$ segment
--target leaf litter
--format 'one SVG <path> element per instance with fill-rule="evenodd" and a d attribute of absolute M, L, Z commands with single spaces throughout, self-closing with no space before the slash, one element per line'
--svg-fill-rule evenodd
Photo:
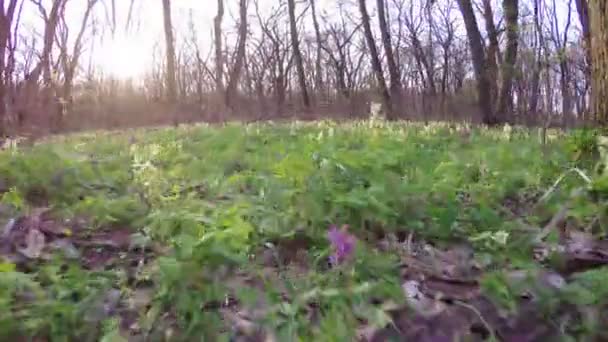
<path fill-rule="evenodd" d="M 608 242 L 580 222 L 591 222 L 601 226 L 604 217 L 596 211 L 579 213 L 576 201 L 585 194 L 593 178 L 569 188 L 566 178 L 554 173 L 546 183 L 547 188 L 497 198 L 484 207 L 483 200 L 476 198 L 483 186 L 476 177 L 469 186 L 477 188 L 469 193 L 453 183 L 442 196 L 447 196 L 454 186 L 467 199 L 454 202 L 418 192 L 413 196 L 423 204 L 401 218 L 382 208 L 406 203 L 387 194 L 383 204 L 351 190 L 360 186 L 358 177 L 371 177 L 373 182 L 383 181 L 383 160 L 376 161 L 373 168 L 361 161 L 375 154 L 342 161 L 336 171 L 331 171 L 329 157 L 321 168 L 308 176 L 318 182 L 304 186 L 297 167 L 282 163 L 278 178 L 276 188 L 263 188 L 260 196 L 247 199 L 249 205 L 231 203 L 254 193 L 260 179 L 247 172 L 254 159 L 242 163 L 226 184 L 208 180 L 202 193 L 197 187 L 170 190 L 153 165 L 144 181 L 131 174 L 133 185 L 125 194 L 145 201 L 149 210 L 144 224 L 114 219 L 100 225 L 95 216 L 110 211 L 113 217 L 123 217 L 120 206 L 65 219 L 52 193 L 42 188 L 45 200 L 27 200 L 31 207 L 19 216 L 7 218 L 0 240 L 0 251 L 5 269 L 0 275 L 16 271 L 33 277 L 51 297 L 56 298 L 44 269 L 58 260 L 60 265 L 75 264 L 82 272 L 83 282 L 95 284 L 98 272 L 109 272 L 111 281 L 78 302 L 82 323 L 105 336 L 121 336 L 126 340 L 187 340 L 199 333 L 211 339 L 224 335 L 238 341 L 280 341 L 300 337 L 324 336 L 365 341 L 411 340 L 421 341 L 488 340 L 517 341 L 538 341 L 585 335 L 599 340 L 608 321 L 603 312 L 608 301 L 597 288 L 608 275 Z M 163 148 L 170 150 L 159 165 L 168 165 L 181 156 L 173 131 L 158 131 L 153 139 L 169 141 Z M 350 153 L 339 145 L 340 137 L 329 136 L 326 144 L 339 144 L 328 151 L 321 142 L 314 142 L 321 153 Z M 209 148 L 232 135 L 231 128 L 208 132 Z M 210 199 L 224 198 L 203 208 L 204 221 L 195 217 L 189 207 Z M 141 138 L 117 136 L 107 146 L 140 145 Z M 266 235 L 263 230 L 287 225 L 309 228 L 286 230 L 282 236 Z M 308 191 L 326 191 L 320 198 L 286 189 L 294 184 L 308 187 Z M 312 201 L 337 193 L 353 198 L 317 205 Z M 433 202 L 460 206 L 453 212 L 432 209 Z M 478 225 L 499 224 L 503 221 L 516 228 L 480 229 Z M 378 221 L 374 229 L 381 234 L 366 235 L 364 228 L 369 220 Z M 536 217 L 539 209 L 552 211 L 551 217 L 544 222 Z M 472 130 L 466 149 L 474 149 L 479 142 Z M 262 127 L 264 135 L 280 136 L 280 129 Z M 321 124 L 297 129 L 317 131 L 327 129 Z M 35 301 L 41 294 L 21 294 L 20 298 Z M 433 146 L 434 137 L 413 137 Z M 487 170 L 479 176 L 498 183 Z M 425 148 L 430 155 L 448 147 Z M 226 177 L 224 167 L 219 163 L 216 174 Z M 331 178 L 348 170 L 351 178 Z M 86 192 L 108 192 L 94 187 L 84 187 Z M 385 138 L 387 153 L 391 153 L 391 138 Z M 444 165 L 443 173 L 462 164 Z M 73 331 L 63 336 L 80 337 L 82 332 Z M 576 189 L 572 197 L 559 188 Z M 186 174 L 164 173 L 170 177 L 183 178 Z M 248 139 L 256 139 L 263 133 L 249 133 Z M 280 183 L 293 173 L 293 183 Z M 307 204 L 294 212 L 293 203 Z M 255 221 L 260 212 L 266 213 L 263 221 Z M 48 329 L 32 330 L 41 337 Z M 460 178 L 456 171 L 444 177 Z M 75 282 L 68 291 L 76 296 Z M 116 165 L 126 162 L 118 156 Z M 513 243 L 527 239 L 527 245 Z M 358 167 L 368 170 L 358 175 Z M 58 277 L 68 277 L 62 269 Z M 113 193 L 121 187 L 112 184 Z M 264 228 L 270 222 L 283 222 Z M 258 231 L 249 230 L 252 222 Z M 230 186 L 240 189 L 232 194 Z M 311 148 L 303 144 L 294 148 Z"/>

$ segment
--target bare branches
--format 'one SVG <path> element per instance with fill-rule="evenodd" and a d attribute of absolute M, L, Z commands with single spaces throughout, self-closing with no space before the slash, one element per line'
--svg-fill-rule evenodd
<path fill-rule="evenodd" d="M 395 115 L 404 118 L 453 117 L 476 111 L 466 106 L 483 97 L 489 104 L 478 111 L 488 123 L 515 118 L 536 120 L 536 116 L 520 114 L 547 112 L 553 117 L 570 112 L 574 115 L 584 112 L 589 105 L 589 74 L 585 72 L 586 56 L 578 37 L 578 24 L 571 20 L 572 7 L 577 6 L 584 36 L 585 0 L 536 0 L 517 4 L 522 13 L 509 13 L 504 5 L 518 2 L 511 0 L 419 1 L 415 0 L 339 0 L 328 5 L 326 1 L 312 0 L 241 0 L 234 2 L 210 1 L 217 11 L 208 22 L 197 17 L 193 8 L 186 29 L 191 33 L 182 40 L 177 23 L 165 43 L 173 41 L 172 53 L 156 52 L 144 86 L 137 90 L 155 99 L 175 93 L 178 102 L 214 103 L 213 111 L 236 110 L 244 103 L 253 110 L 262 110 L 277 115 L 299 112 L 308 107 L 314 111 L 317 105 L 348 104 L 349 115 L 359 113 L 373 97 L 373 91 L 377 89 L 387 108 L 396 108 Z M 77 21 L 63 17 L 64 8 L 76 0 L 5 0 L 0 7 L 1 15 L 16 17 L 9 28 L 0 14 L 0 48 L 7 53 L 0 56 L 3 82 L 9 84 L 28 70 L 30 82 L 38 84 L 40 77 L 47 88 L 60 83 L 54 94 L 67 99 L 70 92 L 61 88 L 77 77 L 81 59 L 87 52 L 89 21 L 96 20 L 95 10 L 82 11 Z M 146 2 L 106 0 L 81 0 L 79 4 L 99 7 L 101 26 L 115 31 L 118 25 L 128 31 L 139 14 L 137 7 Z M 17 34 L 16 28 L 24 2 L 38 12 L 44 23 L 44 32 Z M 481 69 L 487 82 L 475 88 L 471 76 Z M 472 38 L 463 33 L 471 28 L 472 19 L 484 21 Z M 95 71 L 95 58 L 88 56 L 91 76 Z M 463 8 L 471 12 L 465 17 L 456 12 Z M 175 74 L 175 87 L 171 86 L 170 74 Z M 2 32 L 9 32 L 8 38 L 3 39 Z M 11 50 L 18 52 L 17 58 L 10 54 Z M 171 0 L 163 0 L 166 9 Z"/>

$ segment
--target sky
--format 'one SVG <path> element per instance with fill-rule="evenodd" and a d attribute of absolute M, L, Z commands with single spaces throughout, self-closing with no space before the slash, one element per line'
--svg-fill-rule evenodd
<path fill-rule="evenodd" d="M 106 27 L 102 37 L 96 38 L 93 48 L 88 40 L 84 55 L 89 56 L 92 49 L 93 63 L 101 68 L 105 73 L 109 73 L 116 77 L 135 78 L 144 74 L 154 62 L 153 52 L 156 47 L 164 49 L 163 13 L 161 0 L 135 0 L 131 25 L 129 29 L 125 29 L 129 10 L 130 0 L 115 0 L 116 4 L 117 29 L 112 36 Z M 177 46 L 189 36 L 189 17 L 194 18 L 199 44 L 204 54 L 212 48 L 213 19 L 217 10 L 217 0 L 172 0 L 172 18 Z M 22 23 L 27 33 L 41 36 L 44 25 L 38 10 L 29 0 L 25 0 Z M 66 18 L 71 30 L 70 38 L 74 37 L 80 25 L 88 0 L 68 0 L 66 11 Z M 224 0 L 225 8 L 223 28 L 224 32 L 235 32 L 235 24 L 238 20 L 238 0 Z M 93 12 L 99 23 L 108 23 L 108 17 L 110 0 L 100 0 Z M 319 13 L 326 11 L 331 12 L 338 2 L 354 0 L 316 0 Z M 257 0 L 263 15 L 278 4 L 278 0 Z M 253 0 L 250 0 L 249 14 L 251 22 L 254 15 Z M 41 0 L 46 8 L 50 9 L 52 0 Z M 298 9 L 304 9 L 303 5 L 298 5 Z"/>
<path fill-rule="evenodd" d="M 93 48 L 87 42 L 85 55 L 89 55 L 93 49 L 93 62 L 105 72 L 117 77 L 136 78 L 143 75 L 153 63 L 153 53 L 155 46 L 164 49 L 162 0 L 135 0 L 133 11 L 132 24 L 129 29 L 125 29 L 129 8 L 130 0 L 116 0 L 117 29 L 112 36 L 106 27 L 102 37 L 95 40 Z M 190 15 L 194 20 L 200 48 L 205 53 L 212 48 L 212 27 L 217 8 L 217 0 L 172 0 L 172 18 L 177 45 L 187 37 Z M 66 11 L 66 18 L 74 33 L 80 26 L 87 0 L 68 0 Z M 23 15 L 23 22 L 29 31 L 41 31 L 42 23 L 37 8 L 26 0 Z M 224 0 L 226 8 L 223 28 L 225 32 L 234 31 L 238 15 L 238 0 Z M 316 0 L 319 14 L 335 12 L 338 2 L 349 2 L 355 4 L 354 10 L 356 10 L 356 0 Z M 109 0 L 100 0 L 94 11 L 95 16 L 100 23 L 108 23 Z M 278 0 L 258 0 L 263 15 L 277 5 Z M 253 0 L 250 0 L 249 14 L 252 22 L 254 14 Z M 373 15 L 375 11 L 374 1 L 368 1 L 369 12 Z M 48 9 L 52 0 L 42 0 Z M 305 20 L 311 20 L 309 15 Z M 299 5 L 300 10 L 305 6 Z"/>
<path fill-rule="evenodd" d="M 162 0 L 136 0 L 133 10 L 132 26 L 125 30 L 129 8 L 129 0 L 116 0 L 117 6 L 117 22 L 120 26 L 113 36 L 107 33 L 102 42 L 95 48 L 95 58 L 100 66 L 107 72 L 123 77 L 140 77 L 153 62 L 153 53 L 156 44 L 164 50 L 164 36 Z M 178 44 L 189 35 L 189 17 L 194 18 L 195 27 L 200 45 L 203 53 L 209 50 L 212 46 L 213 20 L 217 10 L 217 0 L 172 0 L 172 18 L 175 36 Z M 238 17 L 238 0 L 225 0 L 225 11 L 223 28 L 226 32 L 234 30 L 234 24 Z M 84 10 L 86 0 L 69 0 L 67 14 L 71 22 L 78 23 Z M 261 12 L 269 11 L 277 4 L 278 0 L 258 0 Z M 316 0 L 320 11 L 329 4 L 337 2 L 335 0 Z M 105 16 L 106 8 L 99 6 L 96 11 L 99 17 Z M 249 15 L 253 15 L 253 3 L 250 3 Z M 101 0 L 106 1 L 109 5 L 109 0 Z"/>

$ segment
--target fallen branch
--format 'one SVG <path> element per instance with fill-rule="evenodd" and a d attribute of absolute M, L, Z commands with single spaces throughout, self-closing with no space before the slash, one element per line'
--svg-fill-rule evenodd
<path fill-rule="evenodd" d="M 577 174 L 588 184 L 592 183 L 592 182 L 591 178 L 584 173 L 584 172 L 577 168 L 572 168 L 567 171 L 560 176 L 556 181 L 543 195 L 539 200 L 536 205 L 546 201 L 551 195 L 558 187 L 560 183 L 564 180 L 566 176 L 573 172 Z"/>

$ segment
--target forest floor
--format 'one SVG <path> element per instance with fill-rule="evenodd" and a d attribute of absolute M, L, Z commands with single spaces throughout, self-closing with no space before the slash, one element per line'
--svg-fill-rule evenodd
<path fill-rule="evenodd" d="M 578 150 L 593 145 L 594 138 L 583 132 L 549 132 L 547 145 L 542 145 L 536 131 L 511 128 L 493 130 L 452 125 L 360 122 L 346 124 L 310 123 L 205 126 L 85 133 L 51 138 L 32 147 L 12 147 L 0 152 L 0 340 L 73 341 L 223 341 L 384 341 L 393 340 L 424 341 L 485 340 L 489 341 L 608 340 L 608 243 L 605 239 L 608 181 Z"/>

